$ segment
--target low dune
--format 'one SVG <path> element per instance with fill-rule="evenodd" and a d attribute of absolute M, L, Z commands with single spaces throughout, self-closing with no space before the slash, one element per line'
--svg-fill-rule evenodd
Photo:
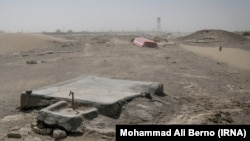
<path fill-rule="evenodd" d="M 181 47 L 187 50 L 201 55 L 207 57 L 216 61 L 225 63 L 230 65 L 231 66 L 236 67 L 242 69 L 250 70 L 250 62 L 247 60 L 250 60 L 250 51 L 243 50 L 238 48 L 222 48 L 222 49 L 220 52 L 218 47 L 201 47 L 185 45 L 181 45 Z"/>
<path fill-rule="evenodd" d="M 0 34 L 0 54 L 13 53 L 25 51 L 37 48 L 48 47 L 49 47 L 51 42 L 56 42 L 65 43 L 68 41 L 63 39 L 62 39 L 46 35 L 38 34 L 27 34 L 17 33 L 14 33 L 10 34 Z"/>
<path fill-rule="evenodd" d="M 216 30 L 209 29 L 205 30 L 202 30 L 198 31 L 186 36 L 178 38 L 185 41 L 186 40 L 191 40 L 202 41 L 206 42 L 204 41 L 210 42 L 208 41 L 221 42 L 231 42 L 238 43 L 249 40 L 243 36 L 242 35 L 227 31 L 221 30 Z"/>
<path fill-rule="evenodd" d="M 178 40 L 185 44 L 190 45 L 206 47 L 223 46 L 225 49 L 225 47 L 236 48 L 240 48 L 246 50 L 250 50 L 250 40 L 246 37 L 245 37 L 240 34 L 232 32 L 221 30 L 205 29 L 207 30 L 201 30 L 193 33 L 189 35 L 182 37 L 180 37 L 176 40 Z"/>

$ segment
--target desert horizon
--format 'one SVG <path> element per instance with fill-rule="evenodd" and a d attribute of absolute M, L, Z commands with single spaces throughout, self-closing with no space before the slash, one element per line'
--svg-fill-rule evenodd
<path fill-rule="evenodd" d="M 0 96 L 0 140 L 51 141 L 55 140 L 74 141 L 111 141 L 120 140 L 119 135 L 130 135 L 137 133 L 137 129 L 117 131 L 119 125 L 135 125 L 146 131 L 147 127 L 142 125 L 150 125 L 150 130 L 171 125 L 181 127 L 204 127 L 201 132 L 197 129 L 196 133 L 217 133 L 216 131 L 205 131 L 205 129 L 216 130 L 220 127 L 227 128 L 240 126 L 248 137 L 250 118 L 250 30 L 249 9 L 250 1 L 246 0 L 237 1 L 233 0 L 207 0 L 203 1 L 191 0 L 187 1 L 183 0 L 174 1 L 168 0 L 149 0 L 145 1 L 133 0 L 122 1 L 112 0 L 103 1 L 95 0 L 74 1 L 60 0 L 24 1 L 13 0 L 9 1 L 0 1 Z M 180 136 L 185 136 L 185 129 L 180 129 Z M 227 136 L 226 130 L 217 130 L 223 135 Z M 171 129 L 164 129 L 163 133 L 171 133 Z M 203 140 L 203 136 L 193 136 L 193 138 Z M 234 135 L 236 130 L 231 129 L 230 136 Z M 242 132 L 239 128 L 237 135 Z M 165 141 L 169 136 L 164 136 Z"/>
<path fill-rule="evenodd" d="M 154 33 L 148 34 L 140 34 L 136 33 L 130 34 L 115 34 L 97 33 L 75 34 L 37 34 L 15 33 L 0 33 L 0 63 L 1 67 L 0 72 L 2 76 L 0 82 L 2 95 L 0 95 L 2 107 L 0 110 L 1 124 L 0 133 L 3 138 L 9 138 L 4 135 L 9 132 L 14 126 L 18 126 L 21 130 L 35 130 L 28 125 L 36 121 L 37 110 L 32 110 L 26 114 L 16 108 L 20 106 L 20 94 L 27 89 L 31 89 L 35 90 L 47 86 L 84 76 L 95 76 L 116 79 L 152 82 L 150 81 L 163 83 L 165 96 L 161 97 L 155 95 L 151 95 L 156 101 L 152 103 L 145 98 L 136 98 L 124 105 L 119 118 L 115 119 L 103 115 L 99 115 L 92 120 L 86 120 L 89 122 L 84 122 L 85 132 L 82 136 L 75 136 L 70 134 L 63 140 L 97 140 L 105 136 L 106 140 L 111 140 L 114 136 L 114 128 L 116 124 L 156 123 L 161 124 L 244 124 L 250 123 L 247 110 L 243 99 L 248 100 L 250 68 L 249 60 L 250 54 L 250 40 L 241 34 L 220 30 L 207 30 L 202 30 L 183 36 L 175 36 L 171 34 L 158 34 Z M 130 42 L 137 37 L 143 37 L 156 42 L 159 48 L 139 47 Z M 37 134 L 31 131 L 32 135 L 26 136 L 26 132 L 20 134 L 24 138 L 36 137 L 40 139 L 52 140 L 52 137 Z M 102 121 L 106 121 L 106 125 L 102 125 Z M 238 105 L 233 104 L 240 102 Z M 191 98 L 193 102 L 189 102 Z M 220 115 L 220 118 L 215 116 Z"/>

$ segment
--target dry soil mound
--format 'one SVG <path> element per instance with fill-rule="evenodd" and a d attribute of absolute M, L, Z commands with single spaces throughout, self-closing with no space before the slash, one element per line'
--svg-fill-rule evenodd
<path fill-rule="evenodd" d="M 246 41 L 248 41 L 248 39 L 239 34 L 222 30 L 202 30 L 195 32 L 191 34 L 180 38 L 181 39 L 185 41 L 190 40 L 192 40 L 197 42 L 201 41 L 199 42 L 229 42 L 240 43 Z"/>
<path fill-rule="evenodd" d="M 250 40 L 239 34 L 222 30 L 201 30 L 199 31 L 198 31 L 186 36 L 178 38 L 177 40 L 178 40 L 185 44 L 190 45 L 210 47 L 219 47 L 217 46 L 228 47 L 239 48 L 243 49 L 248 50 L 250 49 Z"/>
<path fill-rule="evenodd" d="M 49 47 L 50 44 L 54 42 L 65 43 L 68 41 L 66 40 L 50 36 L 39 34 L 31 34 L 13 33 L 8 34 L 8 33 L 6 34 L 0 34 L 0 54 L 13 53 L 17 52 L 26 51 L 31 49 L 45 47 Z"/>

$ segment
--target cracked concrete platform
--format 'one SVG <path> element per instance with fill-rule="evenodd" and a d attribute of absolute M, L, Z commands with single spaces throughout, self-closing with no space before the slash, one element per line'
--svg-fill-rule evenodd
<path fill-rule="evenodd" d="M 119 101 L 120 100 L 138 96 L 144 93 L 152 93 L 150 94 L 162 93 L 163 90 L 159 90 L 159 89 L 163 89 L 161 84 L 156 82 L 144 82 L 138 81 L 122 80 L 106 78 L 99 77 L 93 76 L 89 76 L 81 78 L 78 79 L 69 81 L 59 84 L 39 89 L 40 90 L 33 90 L 32 95 L 51 97 L 57 98 L 72 99 L 69 95 L 70 90 L 74 92 L 75 96 L 75 100 L 81 101 L 84 102 L 90 102 L 104 104 L 111 104 Z"/>
<path fill-rule="evenodd" d="M 87 77 L 82 77 L 72 80 L 66 81 L 61 83 L 31 91 L 27 91 L 21 94 L 21 107 L 22 109 L 34 107 L 43 107 L 48 106 L 60 100 L 71 101 L 72 97 L 69 95 L 70 91 L 74 91 L 74 101 L 78 103 L 89 104 L 98 109 L 99 113 L 112 117 L 117 117 L 121 111 L 121 107 L 122 107 L 125 101 L 130 100 L 136 97 L 143 96 L 154 95 L 163 95 L 163 84 L 156 82 L 146 82 L 138 81 L 124 80 L 105 78 L 93 76 L 85 76 Z"/>

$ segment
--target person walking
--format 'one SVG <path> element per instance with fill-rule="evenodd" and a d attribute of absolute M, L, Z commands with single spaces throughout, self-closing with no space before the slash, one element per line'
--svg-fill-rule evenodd
<path fill-rule="evenodd" d="M 222 46 L 220 46 L 219 49 L 219 51 L 222 51 Z"/>

